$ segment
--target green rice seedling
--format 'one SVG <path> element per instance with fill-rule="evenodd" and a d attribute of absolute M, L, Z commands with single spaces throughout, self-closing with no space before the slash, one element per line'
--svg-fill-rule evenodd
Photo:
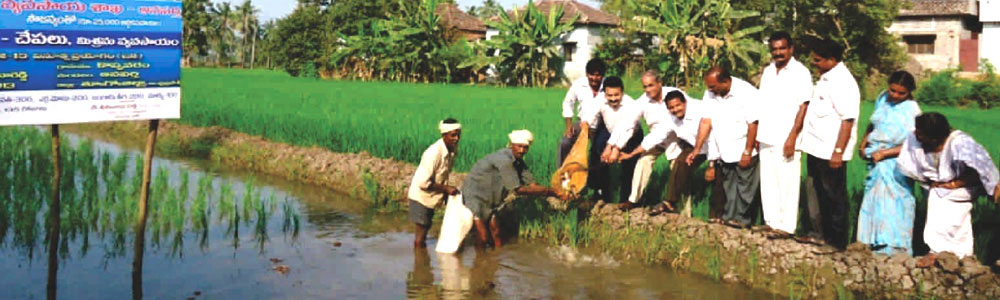
<path fill-rule="evenodd" d="M 721 260 L 721 250 L 716 246 L 708 250 L 710 254 L 707 259 L 705 263 L 706 268 L 708 271 L 710 278 L 716 281 L 720 281 L 722 273 L 721 272 L 722 265 Z"/>
<path fill-rule="evenodd" d="M 747 261 L 748 274 L 749 274 L 748 278 L 751 283 L 755 282 L 755 278 L 756 272 L 758 268 L 760 257 L 758 245 L 753 247 L 751 247 L 751 251 L 749 257 Z"/>

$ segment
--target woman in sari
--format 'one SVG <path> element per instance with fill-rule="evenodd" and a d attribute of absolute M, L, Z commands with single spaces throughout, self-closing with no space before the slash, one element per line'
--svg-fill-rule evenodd
<path fill-rule="evenodd" d="M 865 192 L 858 217 L 857 236 L 858 241 L 870 245 L 875 251 L 889 255 L 897 253 L 906 253 L 912 255 L 912 238 L 915 210 L 915 199 L 912 192 L 913 181 L 898 171 L 896 158 L 906 137 L 914 130 L 914 119 L 921 111 L 916 102 L 911 99 L 912 92 L 916 89 L 914 77 L 906 71 L 896 71 L 889 78 L 889 89 L 878 97 L 871 120 L 859 149 L 860 156 L 868 161 L 867 166 L 868 174 L 865 181 Z"/>

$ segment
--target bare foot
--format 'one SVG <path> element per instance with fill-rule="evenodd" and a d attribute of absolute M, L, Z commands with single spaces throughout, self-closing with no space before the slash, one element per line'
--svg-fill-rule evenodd
<path fill-rule="evenodd" d="M 928 254 L 924 256 L 917 260 L 916 265 L 916 267 L 921 268 L 928 268 L 934 265 L 935 262 L 937 257 L 937 254 L 933 253 L 928 253 Z"/>

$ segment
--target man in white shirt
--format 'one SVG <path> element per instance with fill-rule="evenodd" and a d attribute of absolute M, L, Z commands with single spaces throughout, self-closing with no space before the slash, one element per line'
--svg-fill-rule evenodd
<path fill-rule="evenodd" d="M 409 218 L 415 225 L 415 232 L 414 247 L 419 248 L 426 248 L 425 243 L 427 232 L 431 226 L 434 210 L 446 196 L 458 194 L 458 189 L 447 184 L 450 172 L 453 166 L 458 143 L 461 135 L 461 125 L 455 119 L 449 118 L 439 123 L 438 128 L 442 137 L 425 150 L 408 189 L 409 207 Z"/>
<path fill-rule="evenodd" d="M 579 129 L 573 121 L 574 116 L 578 117 L 585 107 L 589 105 L 601 96 L 605 70 L 606 66 L 602 60 L 598 59 L 591 59 L 587 64 L 585 68 L 586 76 L 575 80 L 570 87 L 566 95 L 562 104 L 562 114 L 565 124 L 565 130 L 560 140 L 558 156 L 558 160 L 560 167 L 572 148 L 579 134 Z M 596 125 L 599 127 L 605 125 L 602 123 Z"/>
<path fill-rule="evenodd" d="M 658 71 L 654 70 L 644 72 L 641 78 L 644 94 L 636 101 L 639 109 L 630 110 L 617 121 L 627 124 L 636 123 L 641 118 L 645 120 L 650 132 L 658 130 L 660 126 L 671 126 L 669 122 L 670 114 L 663 101 L 663 94 L 679 89 L 662 86 L 662 80 Z M 645 150 L 637 162 L 633 175 L 631 189 L 627 201 L 621 203 L 619 207 L 626 210 L 637 205 L 648 183 L 655 161 L 666 152 L 669 159 L 675 159 L 679 153 L 679 148 L 676 153 L 670 152 L 672 147 L 654 139 L 644 138 L 640 144 Z M 634 134 L 634 130 L 628 126 L 616 126 L 609 140 L 611 147 L 601 158 L 605 163 L 620 161 L 620 156 L 630 137 Z"/>
<path fill-rule="evenodd" d="M 581 114 L 581 130 L 591 130 L 593 139 L 590 151 L 591 159 L 589 164 L 590 172 L 588 179 L 588 186 L 599 191 L 602 196 L 611 197 L 607 193 L 609 186 L 609 165 L 598 159 L 610 147 L 609 140 L 613 131 L 619 126 L 626 126 L 631 127 L 633 133 L 625 144 L 624 150 L 629 151 L 638 147 L 643 137 L 643 133 L 637 119 L 633 122 L 618 122 L 630 110 L 638 109 L 638 105 L 632 98 L 625 94 L 623 81 L 618 76 L 612 76 L 605 79 L 603 96 L 586 108 Z M 628 198 L 629 190 L 625 187 L 630 187 L 634 170 L 638 157 L 632 159 L 624 160 L 622 165 L 620 183 L 620 193 L 619 200 Z M 599 123 L 607 124 L 602 128 L 598 128 Z"/>
<path fill-rule="evenodd" d="M 800 138 L 799 149 L 807 154 L 807 184 L 807 201 L 811 221 L 814 226 L 809 236 L 800 238 L 802 242 L 818 243 L 822 241 L 841 250 L 845 248 L 847 239 L 847 211 L 846 164 L 852 157 L 856 141 L 857 125 L 855 121 L 859 117 L 860 103 L 860 91 L 855 79 L 842 61 L 843 55 L 843 47 L 832 40 L 820 40 L 812 50 L 812 63 L 821 75 L 817 82 L 806 110 L 799 113 L 793 133 L 795 138 Z"/>
<path fill-rule="evenodd" d="M 694 153 L 692 163 L 675 161 L 667 181 L 667 199 L 649 211 L 651 215 L 657 215 L 661 213 L 675 211 L 676 205 L 682 197 L 690 195 L 691 189 L 689 181 L 694 172 L 706 158 L 704 149 L 698 153 L 693 152 L 696 139 L 700 127 L 709 126 L 710 122 L 709 114 L 711 110 L 706 104 L 699 100 L 694 99 L 688 100 L 684 93 L 679 90 L 675 90 L 666 94 L 664 98 L 666 106 L 671 114 L 671 126 L 658 126 L 656 131 L 651 133 L 646 137 L 651 142 L 660 141 L 659 145 L 670 142 L 671 136 L 681 149 L 680 158 L 685 158 Z M 636 156 L 644 154 L 647 150 L 641 146 L 623 155 L 619 159 L 631 159 Z"/>
<path fill-rule="evenodd" d="M 812 95 L 813 82 L 810 72 L 804 65 L 795 59 L 793 41 L 787 32 L 780 31 L 770 35 L 769 44 L 773 62 L 764 69 L 760 83 L 761 106 L 768 108 L 761 111 L 757 139 L 759 143 L 761 204 L 765 221 L 768 226 L 785 236 L 795 232 L 799 205 L 799 196 L 801 177 L 801 162 L 800 153 L 795 151 L 796 141 L 791 133 L 798 111 L 806 109 L 806 103 Z"/>
<path fill-rule="evenodd" d="M 741 79 L 732 77 L 726 69 L 715 67 L 708 70 L 704 78 L 707 89 L 702 100 L 708 102 L 714 107 L 708 130 L 700 131 L 694 150 L 686 160 L 693 160 L 692 155 L 702 150 L 709 131 L 711 132 L 709 158 L 715 160 L 714 167 L 717 175 L 713 197 L 720 192 L 724 194 L 726 201 L 723 219 L 727 225 L 735 227 L 746 227 L 750 225 L 752 215 L 751 206 L 759 194 L 759 175 L 758 168 L 759 162 L 756 149 L 756 139 L 758 123 L 757 108 L 758 102 L 758 91 L 752 85 Z"/>

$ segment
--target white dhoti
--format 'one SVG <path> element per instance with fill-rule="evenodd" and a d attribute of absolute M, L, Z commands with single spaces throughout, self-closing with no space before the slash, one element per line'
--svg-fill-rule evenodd
<path fill-rule="evenodd" d="M 641 198 L 650 178 L 652 172 L 656 161 L 664 152 L 663 148 L 658 146 L 646 151 L 638 160 L 634 170 L 631 191 L 627 200 L 632 203 L 637 203 Z"/>
<path fill-rule="evenodd" d="M 934 187 L 928 194 L 927 216 L 923 236 L 925 242 L 933 253 L 950 252 L 961 258 L 965 256 L 974 255 L 974 240 L 971 211 L 972 207 L 971 197 L 966 189 L 960 189 L 948 190 Z"/>
<path fill-rule="evenodd" d="M 760 182 L 761 202 L 765 223 L 770 227 L 794 234 L 797 224 L 797 216 L 799 205 L 799 199 L 801 168 L 800 154 L 797 150 L 791 159 L 786 159 L 783 154 L 783 147 L 762 144 L 759 154 L 760 162 Z"/>

